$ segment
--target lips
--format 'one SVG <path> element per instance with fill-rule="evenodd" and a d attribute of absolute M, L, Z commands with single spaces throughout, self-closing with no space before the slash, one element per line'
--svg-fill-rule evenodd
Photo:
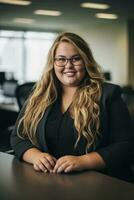
<path fill-rule="evenodd" d="M 75 71 L 69 71 L 65 72 L 62 73 L 66 74 L 73 74 L 77 72 Z"/>
<path fill-rule="evenodd" d="M 76 73 L 76 71 L 69 71 L 62 73 L 68 77 L 73 77 Z"/>

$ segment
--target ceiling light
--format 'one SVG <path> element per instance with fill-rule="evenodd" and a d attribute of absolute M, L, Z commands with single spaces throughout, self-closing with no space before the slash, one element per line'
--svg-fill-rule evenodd
<path fill-rule="evenodd" d="M 98 9 L 108 9 L 110 6 L 108 4 L 94 3 L 84 2 L 86 3 L 81 3 L 81 5 L 80 3 L 81 7 L 85 8 Z"/>
<path fill-rule="evenodd" d="M 37 10 L 33 12 L 38 15 L 42 15 L 55 16 L 59 16 L 63 13 L 59 11 L 49 10 Z"/>
<path fill-rule="evenodd" d="M 34 22 L 34 20 L 33 19 L 25 18 L 15 18 L 13 21 L 16 23 L 21 23 L 30 24 Z"/>
<path fill-rule="evenodd" d="M 98 13 L 94 15 L 96 16 L 96 18 L 109 19 L 117 19 L 119 17 L 115 14 L 111 14 L 103 13 Z"/>
<path fill-rule="evenodd" d="M 19 5 L 26 6 L 31 4 L 32 2 L 31 1 L 19 0 L 0 0 L 0 3 L 8 4 Z"/>

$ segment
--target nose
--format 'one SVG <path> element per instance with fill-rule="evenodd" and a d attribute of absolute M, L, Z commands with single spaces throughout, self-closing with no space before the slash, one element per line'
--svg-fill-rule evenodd
<path fill-rule="evenodd" d="M 71 63 L 71 59 L 68 59 L 66 64 L 65 67 L 68 68 L 73 68 L 74 66 L 72 62 Z"/>

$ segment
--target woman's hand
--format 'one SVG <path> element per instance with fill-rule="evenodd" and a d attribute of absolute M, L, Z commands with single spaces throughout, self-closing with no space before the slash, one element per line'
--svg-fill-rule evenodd
<path fill-rule="evenodd" d="M 52 173 L 50 172 L 53 172 L 54 167 L 56 163 L 56 158 L 47 153 L 43 153 L 41 152 L 36 158 L 33 163 L 33 166 L 36 171 L 48 172 Z"/>
<path fill-rule="evenodd" d="M 89 153 L 81 156 L 77 156 L 67 155 L 60 158 L 58 160 L 54 157 L 48 153 L 41 152 L 39 149 L 35 148 L 29 148 L 23 155 L 22 160 L 23 160 L 29 163 L 33 164 L 33 166 L 36 171 L 50 172 L 56 173 L 65 172 L 65 173 L 73 171 L 80 171 L 86 169 L 102 169 L 106 167 L 106 165 L 102 157 L 96 152 Z"/>
<path fill-rule="evenodd" d="M 84 169 L 85 169 L 85 161 L 83 156 L 71 156 L 67 155 L 69 156 L 64 156 L 58 159 L 55 166 L 53 170 L 53 173 L 58 173 L 65 172 L 65 173 L 73 171 L 80 171 Z"/>

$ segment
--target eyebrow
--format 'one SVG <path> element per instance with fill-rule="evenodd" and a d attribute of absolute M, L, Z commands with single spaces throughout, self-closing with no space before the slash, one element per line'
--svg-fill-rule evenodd
<path fill-rule="evenodd" d="M 55 57 L 62 57 L 67 58 L 67 57 L 63 55 L 59 55 Z M 79 54 L 75 54 L 70 57 L 81 56 Z"/>

